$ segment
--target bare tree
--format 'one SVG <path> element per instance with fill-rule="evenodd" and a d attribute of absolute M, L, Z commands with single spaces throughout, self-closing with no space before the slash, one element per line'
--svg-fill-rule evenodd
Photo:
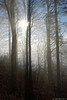
<path fill-rule="evenodd" d="M 47 8 L 47 12 L 46 23 L 47 35 L 47 57 L 48 69 L 48 80 L 51 81 L 52 75 L 51 62 L 51 53 L 50 40 L 50 11 L 49 13 L 50 6 L 48 0 L 46 0 Z"/>
<path fill-rule="evenodd" d="M 26 100 L 30 99 L 29 100 L 33 99 L 33 95 L 32 86 L 32 72 L 31 59 L 31 14 L 32 12 L 31 11 L 32 7 L 31 9 L 32 1 L 34 0 L 30 1 L 32 0 L 28 0 L 27 14 L 27 20 L 29 24 L 28 25 L 27 31 L 26 34 L 26 76 L 25 81 L 26 79 L 25 84 L 26 82 L 26 86 L 25 89 L 26 87 L 25 91 L 26 89 L 25 96 L 25 100 Z"/>
<path fill-rule="evenodd" d="M 11 26 L 12 38 L 12 46 L 11 59 L 11 91 L 14 92 L 15 92 L 16 88 L 16 61 L 17 51 L 16 53 L 17 48 L 17 44 L 16 35 L 16 31 L 15 18 L 14 5 L 15 1 L 14 3 L 14 0 L 7 1 L 5 0 L 4 0 L 4 4 L 5 4 L 8 15 L 8 18 Z M 8 7 L 8 3 L 9 1 L 10 7 Z"/>
<path fill-rule="evenodd" d="M 55 12 L 55 23 L 56 35 L 56 53 L 57 65 L 57 80 L 58 92 L 60 92 L 60 66 L 59 53 L 59 39 L 58 26 L 58 21 L 57 8 L 57 0 L 54 0 Z"/>

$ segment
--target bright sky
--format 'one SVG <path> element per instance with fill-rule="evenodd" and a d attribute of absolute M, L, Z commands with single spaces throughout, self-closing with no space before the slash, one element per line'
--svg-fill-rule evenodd
<path fill-rule="evenodd" d="M 45 31 L 46 28 L 44 24 L 45 23 L 43 18 L 42 17 L 41 19 L 42 15 L 41 13 L 39 17 L 39 14 L 41 11 L 40 9 L 40 12 L 38 11 L 39 12 L 35 14 L 38 16 L 34 19 L 32 20 L 34 21 L 33 26 L 35 27 L 32 27 L 32 53 L 34 57 L 33 58 L 38 54 L 36 54 L 37 52 L 37 46 L 38 42 L 37 44 L 38 38 L 38 34 L 39 36 L 39 43 L 41 46 L 42 50 L 40 51 L 44 50 L 43 45 L 42 47 L 43 41 L 45 38 L 46 29 Z M 9 53 L 9 46 L 8 48 L 9 44 L 8 42 L 9 38 L 8 40 L 8 33 L 9 35 L 8 30 L 8 24 L 6 19 L 4 17 L 2 20 L 2 16 L 3 18 L 5 13 L 5 17 L 7 17 L 6 12 L 3 11 L 3 13 L 0 9 L 0 14 L 1 12 L 0 17 L 0 47 L 1 47 L 0 51 L 0 55 L 5 55 L 3 54 L 7 55 L 5 54 Z M 17 35 L 18 37 L 18 39 L 19 43 L 18 41 L 19 45 L 20 43 L 18 51 L 19 55 L 20 55 L 21 55 L 22 49 L 22 42 L 24 41 L 25 37 L 25 31 L 28 24 L 24 19 L 23 21 L 24 16 L 23 11 L 23 7 L 20 3 L 21 6 L 19 6 L 19 16 L 20 18 L 18 26 L 19 26 L 19 31 Z M 60 18 L 59 22 L 60 20 L 63 24 L 63 22 L 67 22 L 67 16 L 63 15 L 59 15 L 59 20 Z M 64 32 L 65 35 L 63 36 L 67 37 L 67 23 L 66 26 L 63 26 L 62 24 L 61 31 Z M 20 56 L 18 57 L 22 58 Z M 42 10 L 44 11 L 43 8 Z M 44 14 L 46 14 L 45 12 Z M 35 61 L 37 61 L 36 59 Z M 22 30 L 23 29 L 25 30 Z"/>

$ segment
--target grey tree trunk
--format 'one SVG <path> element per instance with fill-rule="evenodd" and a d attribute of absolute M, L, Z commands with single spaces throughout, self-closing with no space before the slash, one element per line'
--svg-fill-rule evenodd
<path fill-rule="evenodd" d="M 52 75 L 51 62 L 51 53 L 50 40 L 50 17 L 49 8 L 49 4 L 48 0 L 46 0 L 47 6 L 47 14 L 46 23 L 47 35 L 47 58 L 48 70 L 48 80 L 51 81 L 52 79 Z"/>
<path fill-rule="evenodd" d="M 27 28 L 26 35 L 26 63 L 25 76 L 25 100 L 28 100 L 28 30 Z"/>
<path fill-rule="evenodd" d="M 58 22 L 57 9 L 57 0 L 54 0 L 55 12 L 55 24 L 56 28 L 55 26 L 56 32 L 56 52 L 57 64 L 57 82 L 58 92 L 60 92 L 60 84 L 61 86 L 60 81 L 60 67 L 59 54 L 59 39 L 58 26 Z"/>
<path fill-rule="evenodd" d="M 53 89 L 52 84 L 52 74 L 51 61 L 51 52 L 50 39 L 50 15 L 49 8 L 50 10 L 49 5 L 49 0 L 46 0 L 47 8 L 47 15 L 46 22 L 47 36 L 47 59 L 48 73 L 48 92 L 47 90 L 49 98 L 51 98 L 52 92 L 52 87 Z"/>
<path fill-rule="evenodd" d="M 32 75 L 31 62 L 31 10 L 30 5 L 31 7 L 31 2 L 32 1 L 28 0 L 28 11 L 27 18 L 29 23 L 28 28 L 26 35 L 26 75 L 25 82 L 26 86 L 25 89 L 26 87 L 25 92 L 25 100 L 33 100 L 32 93 Z M 28 44 L 29 42 L 29 46 Z M 28 57 L 28 55 L 29 55 L 29 56 Z"/>
<path fill-rule="evenodd" d="M 11 57 L 11 86 L 10 84 L 11 88 L 11 92 L 15 92 L 16 88 L 16 68 L 17 70 L 16 66 L 16 62 L 17 50 L 16 52 L 17 48 L 17 44 L 16 33 L 15 18 L 14 5 L 14 0 L 9 0 L 11 1 L 7 0 L 9 1 L 4 0 L 4 4 L 5 4 L 8 15 L 8 18 L 11 26 L 12 38 L 12 44 Z M 8 6 L 8 4 L 9 4 L 9 5 Z"/>
<path fill-rule="evenodd" d="M 10 23 L 8 24 L 9 26 L 9 63 L 11 67 L 11 34 L 10 27 Z"/>
<path fill-rule="evenodd" d="M 16 29 L 15 22 L 15 18 L 14 5 L 14 0 L 11 0 L 10 3 L 10 13 L 11 17 L 10 15 L 11 19 L 11 24 L 12 38 L 12 46 L 11 59 L 11 91 L 14 92 L 16 91 L 16 59 L 17 53 L 16 49 L 17 51 L 17 46 L 16 33 Z"/>

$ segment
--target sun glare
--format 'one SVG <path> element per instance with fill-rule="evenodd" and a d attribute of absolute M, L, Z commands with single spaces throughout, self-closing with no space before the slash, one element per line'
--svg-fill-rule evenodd
<path fill-rule="evenodd" d="M 23 29 L 23 31 L 27 31 L 26 30 L 28 26 L 28 22 L 25 20 L 20 20 L 18 24 L 21 29 Z"/>

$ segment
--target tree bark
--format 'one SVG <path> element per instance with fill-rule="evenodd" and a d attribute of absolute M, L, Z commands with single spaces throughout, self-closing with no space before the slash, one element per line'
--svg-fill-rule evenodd
<path fill-rule="evenodd" d="M 4 4 L 5 4 L 8 15 L 8 18 L 11 26 L 12 38 L 12 44 L 11 57 L 11 86 L 10 84 L 11 88 L 10 87 L 11 91 L 11 92 L 15 92 L 16 88 L 16 70 L 17 70 L 16 66 L 16 62 L 17 50 L 17 45 L 16 32 L 15 18 L 14 5 L 14 0 L 12 0 L 8 1 L 4 0 Z M 7 5 L 8 4 L 10 5 Z"/>
<path fill-rule="evenodd" d="M 50 40 L 50 17 L 49 8 L 49 4 L 48 0 L 46 1 L 47 5 L 47 14 L 46 23 L 47 35 L 47 57 L 48 69 L 48 80 L 51 81 L 52 75 L 51 62 L 51 53 Z"/>
<path fill-rule="evenodd" d="M 58 92 L 60 92 L 60 67 L 59 54 L 59 39 L 58 26 L 58 21 L 57 8 L 57 0 L 54 0 L 55 12 L 55 23 L 56 35 L 56 52 L 57 64 L 57 82 Z"/>
<path fill-rule="evenodd" d="M 29 0 L 28 1 L 28 6 L 27 11 L 28 9 L 27 19 L 29 23 L 28 28 L 26 35 L 26 80 L 25 78 L 26 82 L 25 80 L 26 85 L 25 94 L 25 100 L 33 100 L 32 93 L 32 74 L 31 61 L 31 7 L 30 9 L 31 5 L 31 1 Z M 28 43 L 29 43 L 29 44 L 28 45 Z M 28 55 L 29 55 L 29 56 L 28 57 Z"/>
<path fill-rule="evenodd" d="M 46 22 L 47 36 L 47 59 L 48 73 L 48 96 L 51 97 L 52 89 L 52 74 L 51 61 L 51 52 L 50 39 L 50 15 L 49 11 L 50 7 L 49 9 L 49 4 L 48 0 L 46 0 L 47 8 L 47 13 Z"/>
<path fill-rule="evenodd" d="M 15 19 L 14 5 L 14 0 L 11 0 L 10 3 L 10 10 L 11 20 L 11 24 L 12 38 L 12 46 L 11 59 L 11 91 L 14 92 L 16 91 L 16 68 L 17 70 L 16 66 L 16 62 L 17 50 L 17 45 L 16 32 Z"/>
<path fill-rule="evenodd" d="M 10 27 L 10 23 L 8 24 L 9 26 L 9 63 L 11 67 L 11 36 Z"/>

